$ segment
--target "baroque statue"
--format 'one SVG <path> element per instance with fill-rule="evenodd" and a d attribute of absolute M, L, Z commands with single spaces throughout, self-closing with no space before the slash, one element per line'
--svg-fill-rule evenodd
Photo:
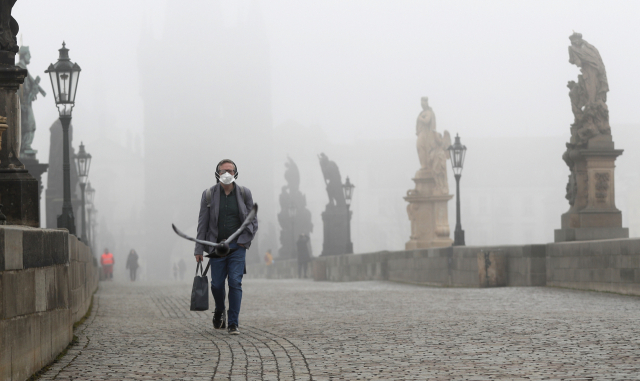
<path fill-rule="evenodd" d="M 353 244 L 351 240 L 350 227 L 351 217 L 353 213 L 347 206 L 343 185 L 339 168 L 335 162 L 330 160 L 325 153 L 321 153 L 318 157 L 324 179 L 329 200 L 322 215 L 323 223 L 323 247 L 321 256 L 334 255 L 349 254 L 353 253 Z"/>
<path fill-rule="evenodd" d="M 329 199 L 329 204 L 327 205 L 346 207 L 346 203 L 343 191 L 341 177 L 339 169 L 336 163 L 329 160 L 327 156 L 323 152 L 318 156 L 321 168 L 323 174 Z"/>
<path fill-rule="evenodd" d="M 615 205 L 614 179 L 616 158 L 624 152 L 620 149 L 615 149 L 609 121 L 609 111 L 606 102 L 609 89 L 606 70 L 598 49 L 583 39 L 581 33 L 574 33 L 569 38 L 571 44 L 568 48 L 569 63 L 577 66 L 580 70 L 577 80 L 568 82 L 570 104 L 574 119 L 570 129 L 571 136 L 562 157 L 570 171 L 568 178 L 565 197 L 570 205 L 569 210 L 561 216 L 561 229 L 555 229 L 554 242 L 578 241 L 600 239 L 629 238 L 628 228 L 622 228 L 622 213 Z"/>
<path fill-rule="evenodd" d="M 420 166 L 413 180 L 416 184 L 415 188 L 408 191 L 404 199 L 408 202 L 407 209 L 408 216 L 411 223 L 411 233 L 410 240 L 404 247 L 408 250 L 435 247 L 451 246 L 452 241 L 449 237 L 450 230 L 448 222 L 447 202 L 454 196 L 449 195 L 447 173 L 447 161 L 449 157 L 448 149 L 451 144 L 450 134 L 445 130 L 443 135 L 436 130 L 436 118 L 432 109 L 429 105 L 427 97 L 421 97 L 422 110 L 416 120 L 417 149 Z"/>
<path fill-rule="evenodd" d="M 0 51 L 6 51 L 16 53 L 19 51 L 16 37 L 19 31 L 19 26 L 16 20 L 11 16 L 12 8 L 18 0 L 0 0 Z"/>
<path fill-rule="evenodd" d="M 33 141 L 36 128 L 35 119 L 32 106 L 32 102 L 37 99 L 37 94 L 42 94 L 43 97 L 47 95 L 40 85 L 40 77 L 38 76 L 34 79 L 29 73 L 24 82 L 20 87 L 19 91 L 21 110 L 21 140 L 20 156 L 24 158 L 25 154 L 35 154 L 31 147 Z M 27 65 L 29 65 L 31 56 L 30 51 L 28 46 L 21 46 L 19 50 L 19 61 L 17 66 L 27 70 Z"/>
<path fill-rule="evenodd" d="M 434 113 L 428 102 L 428 97 L 422 97 L 421 102 L 422 110 L 418 116 L 416 123 L 417 148 L 421 169 L 415 177 L 420 177 L 420 171 L 424 171 L 432 173 L 435 181 L 435 188 L 432 193 L 444 195 L 448 194 L 448 187 L 446 161 L 449 159 L 448 148 L 451 144 L 451 140 L 449 132 L 445 130 L 443 135 L 436 131 L 436 118 Z"/>
<path fill-rule="evenodd" d="M 300 173 L 296 163 L 290 157 L 285 164 L 285 178 L 287 185 L 283 186 L 279 198 L 280 207 L 281 211 L 278 215 L 278 220 L 281 228 L 280 237 L 281 247 L 279 251 L 280 258 L 296 258 L 296 239 L 300 234 L 309 235 L 313 230 L 313 225 L 311 221 L 311 212 L 307 209 L 306 196 L 299 190 L 300 182 Z"/>
<path fill-rule="evenodd" d="M 571 125 L 571 138 L 563 155 L 563 159 L 571 171 L 566 188 L 566 198 L 573 206 L 577 192 L 577 186 L 575 166 L 572 153 L 581 148 L 585 148 L 590 140 L 599 136 L 606 136 L 611 137 L 611 131 L 609 121 L 609 111 L 606 102 L 609 89 L 605 67 L 598 50 L 582 38 L 582 34 L 574 32 L 569 38 L 571 43 L 568 49 L 569 53 L 569 62 L 579 67 L 581 73 L 578 77 L 578 81 L 569 81 L 567 85 L 569 89 L 569 95 L 574 121 Z"/>
<path fill-rule="evenodd" d="M 581 33 L 573 33 L 570 37 L 571 44 L 569 48 L 569 62 L 579 67 L 581 72 L 578 78 L 578 82 L 569 81 L 568 85 L 574 120 L 571 130 L 571 144 L 578 145 L 584 145 L 590 139 L 598 135 L 611 135 L 609 120 L 608 109 L 606 102 L 609 89 L 605 67 L 601 57 L 597 49 L 582 38 Z"/>

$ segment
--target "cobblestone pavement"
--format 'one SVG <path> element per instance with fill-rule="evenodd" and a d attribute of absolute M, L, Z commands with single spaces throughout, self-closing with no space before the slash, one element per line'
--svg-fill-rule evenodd
<path fill-rule="evenodd" d="M 327 380 L 331 379 L 440 380 L 546 379 L 579 380 L 640 379 L 640 298 L 606 294 L 546 288 L 446 289 L 377 282 L 334 283 L 292 280 L 245 280 L 239 336 L 230 336 L 225 331 L 212 329 L 212 312 L 189 312 L 190 283 L 101 283 L 90 318 L 75 331 L 80 340 L 66 356 L 43 376 L 43 380 Z"/>

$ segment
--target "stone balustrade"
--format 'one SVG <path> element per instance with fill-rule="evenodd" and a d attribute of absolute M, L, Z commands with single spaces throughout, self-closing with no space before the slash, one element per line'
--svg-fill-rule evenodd
<path fill-rule="evenodd" d="M 0 226 L 0 380 L 24 380 L 49 363 L 73 340 L 73 324 L 85 315 L 90 305 L 92 296 L 98 285 L 98 267 L 89 247 L 65 230 L 32 228 L 21 226 Z"/>

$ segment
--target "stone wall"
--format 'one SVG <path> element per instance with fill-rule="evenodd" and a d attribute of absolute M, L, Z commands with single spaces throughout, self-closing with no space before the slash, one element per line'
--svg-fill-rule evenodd
<path fill-rule="evenodd" d="M 545 264 L 545 245 L 526 245 L 520 246 L 471 247 L 470 246 L 437 248 L 403 251 L 385 252 L 318 258 L 313 263 L 313 272 L 315 280 L 346 281 L 371 280 L 386 280 L 407 283 L 437 286 L 472 287 L 479 287 L 478 254 L 482 252 L 498 252 L 507 257 L 507 286 L 544 286 L 546 281 Z"/>
<path fill-rule="evenodd" d="M 480 287 L 478 263 L 478 253 L 491 251 L 507 257 L 506 277 L 508 286 L 544 286 L 546 281 L 545 258 L 546 245 L 526 245 L 520 246 L 473 247 L 453 247 L 400 251 L 385 251 L 373 253 L 320 257 L 316 258 L 309 266 L 309 276 L 316 280 L 343 281 L 386 280 L 408 283 L 437 286 Z M 280 279 L 297 277 L 297 260 L 278 260 L 271 266 L 253 265 L 247 268 L 248 278 L 257 278 Z"/>
<path fill-rule="evenodd" d="M 506 286 L 552 286 L 597 291 L 613 292 L 632 295 L 640 295 L 640 238 L 624 239 L 555 243 L 540 245 L 475 247 L 471 246 L 428 249 L 333 256 L 316 258 L 309 266 L 309 276 L 318 281 L 351 281 L 382 280 L 434 286 L 467 287 L 483 287 L 481 286 L 478 253 L 490 252 L 506 257 Z M 248 267 L 248 278 L 284 279 L 297 277 L 297 260 L 276 261 L 271 267 L 258 264 Z"/>
<path fill-rule="evenodd" d="M 640 239 L 635 238 L 631 239 L 618 239 L 595 241 L 572 242 L 548 244 L 546 261 L 547 284 L 551 286 L 563 287 L 586 290 L 613 292 L 632 295 L 640 295 Z"/>
<path fill-rule="evenodd" d="M 89 248 L 65 230 L 40 229 L 17 226 L 0 226 L 0 380 L 24 380 L 49 363 L 70 343 L 73 337 L 73 324 L 85 315 L 89 307 L 92 295 L 98 284 L 98 266 Z"/>
<path fill-rule="evenodd" d="M 272 265 L 267 266 L 263 263 L 255 264 L 247 264 L 247 271 L 246 278 L 263 279 L 292 279 L 298 277 L 297 259 L 276 259 Z M 310 278 L 309 272 L 308 275 Z"/>

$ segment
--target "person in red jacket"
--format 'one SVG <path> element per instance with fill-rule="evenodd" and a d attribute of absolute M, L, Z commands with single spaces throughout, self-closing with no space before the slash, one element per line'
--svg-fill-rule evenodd
<path fill-rule="evenodd" d="M 115 263 L 113 254 L 109 252 L 108 248 L 105 248 L 100 261 L 102 266 L 105 279 L 109 279 L 112 280 L 113 278 L 113 267 L 114 263 Z"/>

